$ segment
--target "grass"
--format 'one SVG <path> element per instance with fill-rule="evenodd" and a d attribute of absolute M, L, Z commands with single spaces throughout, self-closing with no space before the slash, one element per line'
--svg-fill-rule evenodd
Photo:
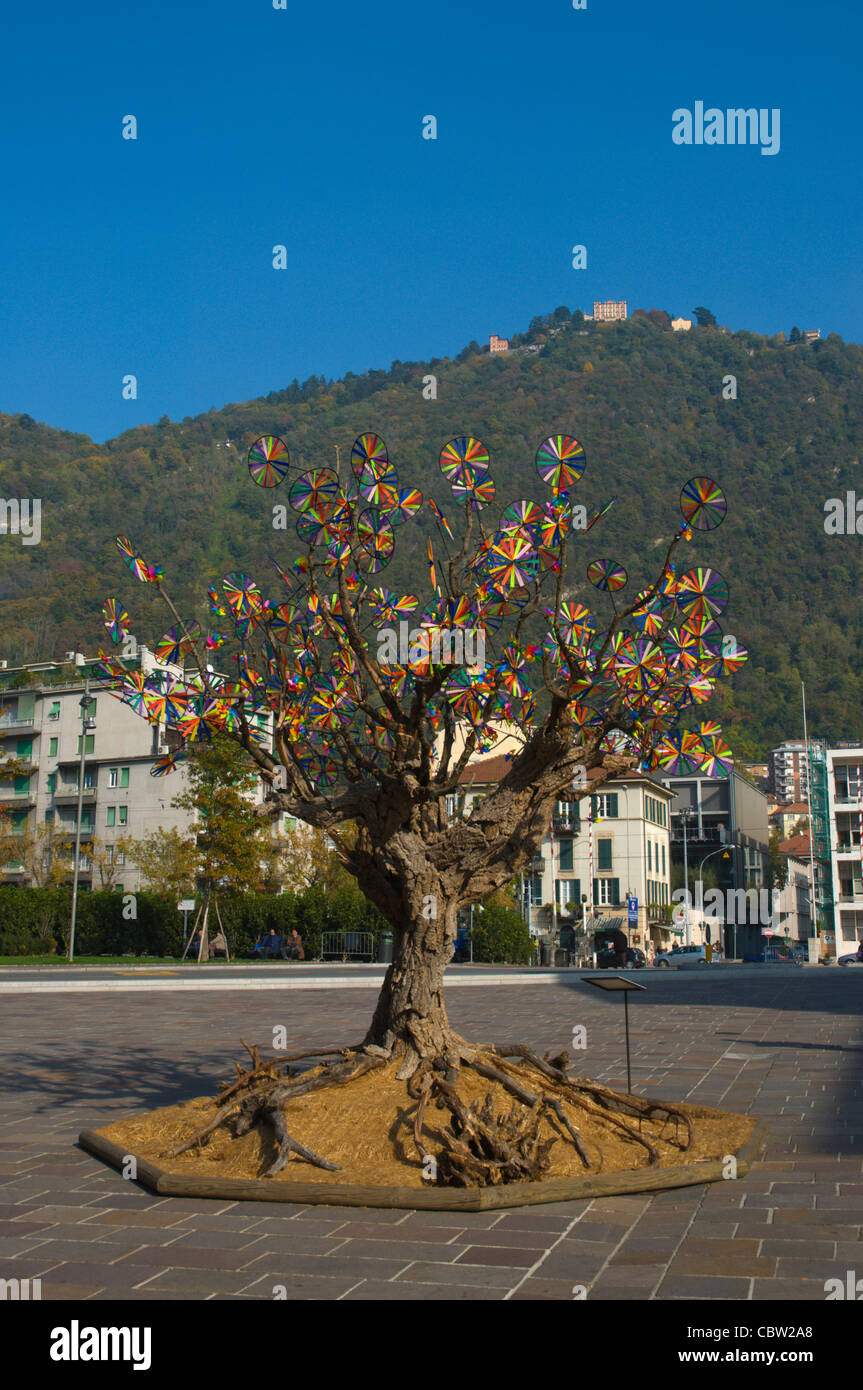
<path fill-rule="evenodd" d="M 181 964 L 179 958 L 172 957 L 89 955 L 76 955 L 74 964 L 95 966 L 138 965 L 156 965 L 168 967 Z M 53 954 L 43 955 L 0 955 L 0 966 L 32 966 L 36 965 L 61 966 L 70 964 L 66 957 Z M 225 960 L 202 961 L 203 965 L 225 965 Z M 187 959 L 187 963 L 196 963 Z"/>

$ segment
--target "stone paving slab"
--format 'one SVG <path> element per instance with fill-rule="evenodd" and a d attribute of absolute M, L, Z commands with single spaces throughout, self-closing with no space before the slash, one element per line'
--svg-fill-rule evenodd
<path fill-rule="evenodd" d="M 43 1278 L 43 1298 L 78 1303 L 111 1299 L 271 1300 L 281 1284 L 291 1299 L 364 1301 L 487 1300 L 568 1301 L 583 1286 L 589 1300 L 824 1300 L 824 1280 L 863 1270 L 863 992 L 860 975 L 799 970 L 780 975 L 769 971 L 742 976 L 641 973 L 647 988 L 630 1009 L 634 1090 L 735 1108 L 769 1120 L 769 1147 L 744 1178 L 724 1184 L 482 1213 L 433 1212 L 158 1197 L 74 1147 L 78 1131 L 108 1119 L 211 1092 L 232 1073 L 240 1036 L 268 1051 L 275 1024 L 287 1026 L 289 1048 L 328 1046 L 359 1036 L 369 1017 L 371 994 L 292 990 L 289 1007 L 274 993 L 198 991 L 179 1000 L 169 992 L 127 995 L 88 992 L 86 1008 L 63 994 L 4 996 L 4 1028 L 0 1043 L 4 1091 L 0 1117 L 0 1278 Z M 621 1010 L 570 978 L 537 985 L 510 982 L 504 992 L 462 984 L 447 1000 L 453 1025 L 464 1035 L 524 1041 L 542 1051 L 569 1046 L 574 1023 L 584 1024 L 589 1042 L 577 1067 L 609 1085 L 622 1080 Z"/>

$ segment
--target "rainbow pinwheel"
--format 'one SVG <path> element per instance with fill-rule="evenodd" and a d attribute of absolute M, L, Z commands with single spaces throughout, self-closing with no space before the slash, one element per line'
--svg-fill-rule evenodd
<path fill-rule="evenodd" d="M 688 527 L 697 530 L 708 530 L 717 527 L 724 520 L 727 510 L 727 500 L 722 490 L 712 479 L 705 477 L 694 477 L 685 484 L 680 494 L 680 510 Z"/>
<path fill-rule="evenodd" d="M 680 576 L 677 587 L 677 599 L 678 607 L 686 616 L 687 620 L 693 617 L 715 617 L 725 609 L 729 598 L 728 582 L 714 569 L 698 567 L 687 571 Z"/>
<path fill-rule="evenodd" d="M 624 567 L 609 559 L 597 559 L 588 564 L 586 574 L 590 583 L 599 590 L 611 592 L 617 592 L 627 584 L 627 573 Z"/>
<path fill-rule="evenodd" d="M 337 474 L 331 469 L 323 468 L 316 468 L 301 474 L 293 483 L 288 494 L 288 501 L 292 508 L 302 513 L 329 504 L 339 494 L 339 482 Z"/>
<path fill-rule="evenodd" d="M 561 434 L 550 436 L 539 446 L 536 456 L 536 467 L 542 481 L 551 487 L 556 496 L 568 493 L 581 477 L 584 471 L 586 463 L 585 453 L 582 445 L 573 437 Z"/>
<path fill-rule="evenodd" d="M 160 777 L 168 774 L 176 770 L 179 764 L 188 755 L 182 750 L 177 750 L 160 756 L 154 763 L 150 770 L 150 775 L 156 777 Z"/>
<path fill-rule="evenodd" d="M 487 446 L 470 433 L 451 439 L 440 451 L 440 468 L 472 529 L 472 551 L 460 554 L 453 530 L 434 498 L 426 499 L 450 559 L 439 577 L 431 538 L 427 538 L 431 601 L 373 584 L 394 553 L 396 530 L 422 514 L 423 494 L 401 485 L 381 436 L 369 430 L 353 442 L 347 480 L 332 467 L 293 468 L 286 444 L 276 436 L 261 436 L 249 451 L 248 472 L 255 486 L 272 489 L 292 473 L 288 497 L 304 555 L 271 557 L 282 597 L 267 597 L 247 574 L 232 573 L 207 593 L 216 632 L 176 619 L 170 629 L 152 646 L 160 666 L 146 674 L 100 652 L 97 670 L 106 692 L 183 744 L 155 764 L 156 777 L 173 770 L 189 745 L 225 733 L 267 747 L 274 726 L 290 759 L 292 783 L 328 796 L 338 787 L 344 748 L 357 750 L 350 777 L 400 765 L 402 744 L 388 700 L 409 701 L 421 690 L 429 740 L 455 715 L 481 751 L 494 747 L 500 721 L 532 730 L 538 692 L 550 674 L 579 738 L 602 734 L 601 750 L 629 754 L 643 769 L 722 776 L 732 764 L 718 725 L 705 719 L 695 732 L 681 727 L 684 715 L 710 698 L 717 679 L 741 667 L 747 652 L 716 621 L 728 603 L 727 585 L 715 570 L 668 561 L 659 579 L 606 627 L 573 595 L 572 577 L 562 574 L 573 533 L 590 529 L 616 504 L 613 497 L 591 516 L 572 497 L 585 466 L 584 447 L 570 434 L 549 435 L 537 449 L 536 468 L 552 499 L 515 501 L 503 508 L 496 530 L 472 514 L 492 504 L 496 493 Z M 693 478 L 681 492 L 682 526 L 673 544 L 719 524 L 726 512 L 725 496 L 711 479 Z M 588 582 L 613 598 L 628 582 L 624 567 L 609 559 L 593 559 L 585 566 Z M 159 586 L 162 574 L 121 535 L 117 547 L 134 578 Z M 104 623 L 115 644 L 129 632 L 129 616 L 119 599 L 106 600 Z M 382 627 L 409 634 L 409 651 L 384 650 L 377 639 Z M 454 640 L 483 631 L 484 649 Z M 207 665 L 217 651 L 230 676 Z M 618 710 L 622 727 L 607 723 L 611 708 Z M 429 746 L 430 766 L 438 766 L 438 753 Z"/>
<path fill-rule="evenodd" d="M 454 542 L 454 536 L 450 526 L 445 516 L 438 505 L 433 498 L 429 497 L 428 502 L 429 506 L 447 537 Z"/>
<path fill-rule="evenodd" d="M 278 486 L 287 474 L 290 464 L 289 452 L 283 440 L 274 436 L 261 436 L 251 448 L 248 455 L 248 470 L 252 481 L 259 486 L 267 488 Z"/>
<path fill-rule="evenodd" d="M 104 624 L 116 644 L 128 635 L 130 619 L 128 614 L 117 599 L 108 598 L 103 605 Z"/>
<path fill-rule="evenodd" d="M 490 466 L 490 456 L 488 450 L 481 440 L 468 436 L 453 438 L 441 451 L 439 461 L 441 470 L 450 482 L 456 496 L 471 492 L 477 484 L 487 473 Z"/>
<path fill-rule="evenodd" d="M 616 497 L 612 497 L 607 503 L 590 517 L 583 529 L 585 534 L 604 516 L 609 512 L 616 502 Z"/>

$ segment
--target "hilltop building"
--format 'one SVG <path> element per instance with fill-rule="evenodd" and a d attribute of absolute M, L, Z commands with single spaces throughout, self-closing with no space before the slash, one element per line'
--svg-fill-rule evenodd
<path fill-rule="evenodd" d="M 627 316 L 627 301 L 595 301 L 593 307 L 593 320 L 606 322 L 618 320 L 625 320 Z"/>
<path fill-rule="evenodd" d="M 509 340 L 492 334 L 489 339 L 489 353 L 505 352 L 509 351 Z"/>
<path fill-rule="evenodd" d="M 673 318 L 671 321 L 671 329 L 676 332 L 683 331 L 689 331 L 692 327 L 692 320 L 683 318 Z"/>

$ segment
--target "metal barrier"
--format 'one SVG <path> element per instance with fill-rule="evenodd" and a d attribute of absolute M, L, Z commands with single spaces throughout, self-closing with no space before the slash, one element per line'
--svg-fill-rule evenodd
<path fill-rule="evenodd" d="M 370 932 L 350 931 L 322 932 L 321 960 L 358 957 L 370 961 L 374 961 L 375 955 L 374 934 Z"/>

